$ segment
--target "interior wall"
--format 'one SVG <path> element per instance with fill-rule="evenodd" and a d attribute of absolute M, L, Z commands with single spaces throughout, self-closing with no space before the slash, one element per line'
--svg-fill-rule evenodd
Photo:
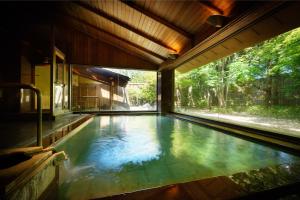
<path fill-rule="evenodd" d="M 151 63 L 136 56 L 130 54 L 120 49 L 109 44 L 88 36 L 88 35 L 79 32 L 71 29 L 65 30 L 67 29 L 62 30 L 61 28 L 57 27 L 56 35 L 57 39 L 57 46 L 61 46 L 66 54 L 69 63 L 75 64 L 88 65 L 95 65 L 108 67 L 115 68 L 147 69 L 152 70 L 158 70 L 158 65 Z"/>
<path fill-rule="evenodd" d="M 33 37 L 32 40 L 26 38 L 26 34 L 17 28 L 12 30 L 3 28 L 0 32 L 0 57 L 1 61 L 0 68 L 0 83 L 15 83 L 34 84 L 34 71 L 32 67 L 36 61 L 41 59 L 43 56 L 43 52 L 38 49 L 34 46 L 34 42 L 36 38 Z M 30 112 L 34 107 L 34 101 L 32 100 L 35 96 L 34 93 L 27 89 L 26 90 L 16 89 L 0 89 L 0 112 L 18 113 L 19 112 Z M 45 45 L 43 42 L 41 45 Z"/>
<path fill-rule="evenodd" d="M 21 83 L 26 84 L 32 84 L 32 65 L 29 60 L 26 56 L 22 55 L 21 58 Z M 32 110 L 32 102 L 34 94 L 31 90 L 25 89 L 23 90 L 21 90 L 21 95 L 20 99 L 21 103 L 20 108 L 21 112 L 28 112 Z"/>
<path fill-rule="evenodd" d="M 20 44 L 16 37 L 8 32 L 0 30 L 0 58 L 1 62 L 0 67 L 0 83 L 11 82 L 20 82 Z M 20 94 L 19 90 L 11 89 L 0 89 L 0 112 L 18 112 L 20 108 Z"/>
<path fill-rule="evenodd" d="M 50 109 L 50 65 L 41 65 L 39 66 L 35 66 L 35 86 L 39 89 L 40 89 L 42 96 L 42 108 L 45 109 Z"/>

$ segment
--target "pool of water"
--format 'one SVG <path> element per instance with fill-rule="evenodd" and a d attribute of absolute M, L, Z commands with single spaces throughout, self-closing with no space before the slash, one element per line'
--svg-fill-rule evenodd
<path fill-rule="evenodd" d="M 177 119 L 157 115 L 153 116 L 107 116 L 95 117 L 93 121 L 66 142 L 56 146 L 56 150 L 64 150 L 70 158 L 65 162 L 60 175 L 61 180 L 59 193 L 61 199 L 83 199 L 100 197 L 176 183 L 183 182 L 221 175 L 229 175 L 237 172 L 284 163 L 299 162 L 300 158 L 267 146 L 248 141 L 208 128 Z"/>

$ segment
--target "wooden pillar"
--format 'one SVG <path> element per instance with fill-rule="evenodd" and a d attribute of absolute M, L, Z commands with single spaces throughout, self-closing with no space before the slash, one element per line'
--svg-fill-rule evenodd
<path fill-rule="evenodd" d="M 50 60 L 50 114 L 52 118 L 54 115 L 54 100 L 55 102 L 54 93 L 54 86 L 55 76 L 54 78 L 55 73 L 54 69 L 56 64 L 56 57 L 54 52 L 55 42 L 55 30 L 54 25 L 51 25 L 50 28 L 50 56 L 49 54 Z"/>
<path fill-rule="evenodd" d="M 158 111 L 162 113 L 166 113 L 171 112 L 173 111 L 174 103 L 174 70 L 164 70 L 158 73 L 158 91 Z"/>
<path fill-rule="evenodd" d="M 69 77 L 68 82 L 69 87 L 68 90 L 68 108 L 71 112 L 72 110 L 72 103 L 73 105 L 72 98 L 72 88 L 73 90 L 72 83 L 72 74 L 73 76 L 72 71 L 72 66 L 70 63 L 68 68 L 69 72 L 68 70 Z"/>
<path fill-rule="evenodd" d="M 112 80 L 110 87 L 110 111 L 114 110 L 113 109 L 113 101 L 114 87 L 114 83 Z"/>

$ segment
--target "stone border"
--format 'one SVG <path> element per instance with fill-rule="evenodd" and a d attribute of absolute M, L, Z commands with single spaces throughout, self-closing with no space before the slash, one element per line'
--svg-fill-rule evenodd
<path fill-rule="evenodd" d="M 290 163 L 267 167 L 258 169 L 250 170 L 251 171 L 237 173 L 230 176 L 229 177 L 232 181 L 243 188 L 247 195 L 245 196 L 248 198 L 275 197 L 279 197 L 286 196 L 290 194 L 298 193 L 298 198 L 300 198 L 300 191 L 293 188 L 300 188 L 300 162 L 296 162 L 294 163 Z"/>
<path fill-rule="evenodd" d="M 52 145 L 52 144 L 57 142 L 59 140 L 67 135 L 78 127 L 85 122 L 90 119 L 94 117 L 93 115 L 87 115 L 87 116 L 80 118 L 68 124 L 61 127 L 55 129 L 50 132 L 50 133 L 43 137 L 43 147 L 45 148 Z M 35 141 L 32 141 L 31 143 L 26 146 L 35 146 Z"/>

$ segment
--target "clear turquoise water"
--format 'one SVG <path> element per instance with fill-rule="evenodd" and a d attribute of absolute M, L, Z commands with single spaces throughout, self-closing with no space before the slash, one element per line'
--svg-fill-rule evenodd
<path fill-rule="evenodd" d="M 65 143 L 57 146 L 56 150 L 64 150 L 70 158 L 61 169 L 65 170 L 61 173 L 60 199 L 83 199 L 100 197 L 181 182 L 185 182 L 213 176 L 228 175 L 238 172 L 283 163 L 288 163 L 300 160 L 298 157 L 265 146 L 228 135 L 218 131 L 180 120 L 161 116 L 98 116 L 88 125 Z"/>

